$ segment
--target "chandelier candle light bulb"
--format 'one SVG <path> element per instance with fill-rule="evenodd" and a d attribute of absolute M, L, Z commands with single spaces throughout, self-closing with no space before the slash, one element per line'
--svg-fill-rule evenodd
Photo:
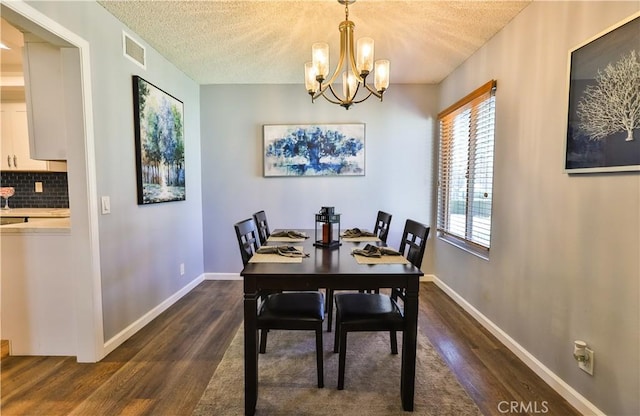
<path fill-rule="evenodd" d="M 388 88 L 389 84 L 389 60 L 378 60 L 375 64 L 375 71 L 374 83 L 376 90 L 384 92 Z"/>
<path fill-rule="evenodd" d="M 358 54 L 357 59 L 357 68 L 362 72 L 369 72 L 373 69 L 374 45 L 374 40 L 367 37 L 362 38 L 358 39 L 357 44 L 357 50 Z"/>
<path fill-rule="evenodd" d="M 339 105 L 347 109 L 354 104 L 363 102 L 371 96 L 375 96 L 381 100 L 384 92 L 389 87 L 389 60 L 374 61 L 374 40 L 365 36 L 357 40 L 355 49 L 353 35 L 355 24 L 349 20 L 348 6 L 356 0 L 338 0 L 339 4 L 345 4 L 345 20 L 339 24 L 340 38 L 340 52 L 338 64 L 332 76 L 327 80 L 329 73 L 329 47 L 327 43 L 320 42 L 312 44 L 312 61 L 305 63 L 305 86 L 313 101 L 321 96 L 331 103 Z M 342 97 L 338 96 L 332 84 L 342 72 Z M 367 84 L 366 79 L 373 69 L 374 75 L 374 87 Z M 365 92 L 357 98 L 359 91 Z"/>
<path fill-rule="evenodd" d="M 312 45 L 312 61 L 314 69 L 315 69 L 316 77 L 322 77 L 323 80 L 328 76 L 329 70 L 329 44 L 319 42 Z"/>

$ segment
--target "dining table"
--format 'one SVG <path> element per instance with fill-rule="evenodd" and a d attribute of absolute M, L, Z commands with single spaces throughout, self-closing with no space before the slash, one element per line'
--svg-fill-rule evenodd
<path fill-rule="evenodd" d="M 276 259 L 272 256 L 255 254 L 241 272 L 244 283 L 244 327 L 245 415 L 254 415 L 258 398 L 259 385 L 258 380 L 258 338 L 257 319 L 258 307 L 261 293 L 277 291 L 299 291 L 324 289 L 345 290 L 373 290 L 383 288 L 401 288 L 405 290 L 406 296 L 404 303 L 405 326 L 402 340 L 400 395 L 402 406 L 405 411 L 413 411 L 414 401 L 419 284 L 423 272 L 405 259 L 394 259 L 388 262 L 373 258 L 363 258 L 352 254 L 353 249 L 362 248 L 367 244 L 385 245 L 370 238 L 340 238 L 340 245 L 333 248 L 315 246 L 314 230 L 295 230 L 308 238 L 270 237 L 266 245 L 289 245 L 302 250 L 308 257 Z"/>

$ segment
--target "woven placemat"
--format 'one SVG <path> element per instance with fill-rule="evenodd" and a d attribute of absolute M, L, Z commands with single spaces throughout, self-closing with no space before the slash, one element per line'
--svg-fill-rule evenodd
<path fill-rule="evenodd" d="M 373 236 L 364 236 L 360 237 L 341 237 L 343 241 L 348 242 L 378 242 L 382 241 L 377 237 Z"/>
<path fill-rule="evenodd" d="M 409 261 L 405 257 L 398 255 L 383 255 L 380 257 L 370 257 L 354 254 L 353 256 L 358 264 L 409 264 Z"/>
<path fill-rule="evenodd" d="M 302 263 L 302 257 L 292 257 L 284 256 L 274 253 L 267 254 L 255 253 L 248 262 L 251 263 Z M 296 249 L 303 251 L 303 246 L 295 246 Z"/>
<path fill-rule="evenodd" d="M 300 242 L 305 241 L 305 238 L 299 238 L 283 237 L 271 236 L 266 240 L 269 242 Z"/>

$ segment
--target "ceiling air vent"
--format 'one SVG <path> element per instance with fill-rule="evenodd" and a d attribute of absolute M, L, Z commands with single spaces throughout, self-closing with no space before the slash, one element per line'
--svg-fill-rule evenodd
<path fill-rule="evenodd" d="M 137 42 L 129 35 L 123 31 L 123 52 L 125 56 L 140 66 L 144 69 L 146 69 L 146 52 L 144 46 Z"/>

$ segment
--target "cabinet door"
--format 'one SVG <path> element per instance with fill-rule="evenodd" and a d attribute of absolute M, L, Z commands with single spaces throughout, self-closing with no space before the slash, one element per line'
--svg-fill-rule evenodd
<path fill-rule="evenodd" d="M 44 171 L 48 170 L 48 162 L 44 161 L 31 159 L 30 156 L 29 135 L 26 109 L 13 112 L 14 141 L 13 144 L 13 150 L 16 156 L 15 167 L 16 170 L 27 171 Z"/>
<path fill-rule="evenodd" d="M 14 156 L 13 145 L 13 129 L 12 112 L 3 106 L 1 112 L 1 139 L 0 148 L 1 152 L 0 169 L 5 170 L 13 169 L 14 165 L 13 156 Z"/>
<path fill-rule="evenodd" d="M 28 128 L 26 109 L 24 103 L 2 103 L 2 170 L 33 171 L 44 171 L 48 170 L 48 162 L 30 159 Z"/>
<path fill-rule="evenodd" d="M 66 103 L 63 70 L 63 56 L 60 48 L 45 42 L 25 42 L 24 49 L 24 60 L 25 94 L 29 120 L 29 129 L 31 148 L 31 157 L 42 160 L 66 160 L 66 114 L 65 109 Z"/>

